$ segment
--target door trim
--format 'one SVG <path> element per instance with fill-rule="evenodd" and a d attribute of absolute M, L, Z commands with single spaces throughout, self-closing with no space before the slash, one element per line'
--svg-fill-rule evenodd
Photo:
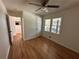
<path fill-rule="evenodd" d="M 10 24 L 9 20 L 9 16 L 7 14 L 6 16 L 6 20 L 8 32 L 9 42 L 10 46 L 12 46 L 12 42 L 11 39 L 12 41 L 11 35 Z"/>
<path fill-rule="evenodd" d="M 23 34 L 24 32 L 24 27 L 23 26 L 24 22 L 23 24 L 23 19 L 21 15 L 21 29 L 22 37 L 22 41 L 24 38 Z"/>

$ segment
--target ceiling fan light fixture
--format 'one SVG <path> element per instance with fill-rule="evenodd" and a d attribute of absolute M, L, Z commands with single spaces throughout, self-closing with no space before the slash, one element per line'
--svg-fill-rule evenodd
<path fill-rule="evenodd" d="M 48 12 L 48 9 L 46 8 L 41 9 L 45 12 Z"/>
<path fill-rule="evenodd" d="M 59 8 L 61 6 L 57 5 L 48 5 L 46 4 L 50 1 L 48 0 L 42 0 L 44 1 L 40 0 L 43 1 L 39 4 L 40 3 L 30 3 L 28 4 L 34 5 L 40 7 L 36 10 L 34 11 L 41 12 L 48 12 L 50 11 L 46 8 Z"/>

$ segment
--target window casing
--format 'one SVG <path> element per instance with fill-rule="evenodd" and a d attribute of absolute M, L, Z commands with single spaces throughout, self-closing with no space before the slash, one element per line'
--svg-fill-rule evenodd
<path fill-rule="evenodd" d="M 60 16 L 59 18 L 47 19 L 45 21 L 44 31 L 50 32 L 58 34 L 60 34 L 60 32 L 61 20 L 62 18 Z"/>

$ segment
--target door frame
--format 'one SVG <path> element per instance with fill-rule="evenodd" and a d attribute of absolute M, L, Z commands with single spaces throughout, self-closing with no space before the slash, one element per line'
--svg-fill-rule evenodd
<path fill-rule="evenodd" d="M 6 19 L 8 32 L 9 42 L 10 46 L 12 46 L 12 42 L 11 31 L 9 18 L 9 15 L 6 15 Z M 22 38 L 21 38 L 23 41 L 23 21 L 22 17 L 20 17 L 21 19 L 21 26 Z"/>
<path fill-rule="evenodd" d="M 12 42 L 11 39 L 12 41 L 11 35 L 11 31 L 10 26 L 9 17 L 6 13 L 6 20 L 8 32 L 9 42 L 10 46 L 12 46 Z"/>
<path fill-rule="evenodd" d="M 22 26 L 24 26 L 23 17 L 21 15 L 20 19 L 21 17 L 21 26 L 22 38 L 21 38 L 23 41 L 24 37 L 24 33 L 23 35 L 24 31 L 24 27 Z"/>

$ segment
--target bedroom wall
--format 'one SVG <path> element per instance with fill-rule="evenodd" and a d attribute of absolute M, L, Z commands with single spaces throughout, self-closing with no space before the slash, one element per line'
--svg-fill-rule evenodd
<path fill-rule="evenodd" d="M 73 50 L 74 51 L 79 53 L 79 5 L 77 5 L 71 8 L 69 8 L 65 10 L 58 12 L 50 14 L 47 15 L 43 17 L 43 35 L 42 33 L 43 36 L 48 38 L 52 40 L 53 41 L 57 42 L 57 43 L 66 47 Z M 62 21 L 61 30 L 60 34 L 54 34 L 49 32 L 45 32 L 44 29 L 44 20 L 47 19 L 51 19 L 55 17 L 62 17 Z M 48 37 L 51 36 L 51 38 Z"/>
<path fill-rule="evenodd" d="M 5 18 L 6 13 L 7 13 L 5 8 L 1 0 L 0 1 L 0 59 L 7 59 L 10 46 L 9 43 L 8 33 L 7 29 L 6 20 L 6 16 Z"/>
<path fill-rule="evenodd" d="M 38 16 L 29 12 L 25 11 L 23 13 L 24 25 L 24 39 L 27 40 L 34 38 L 40 35 L 41 31 L 41 17 Z"/>

